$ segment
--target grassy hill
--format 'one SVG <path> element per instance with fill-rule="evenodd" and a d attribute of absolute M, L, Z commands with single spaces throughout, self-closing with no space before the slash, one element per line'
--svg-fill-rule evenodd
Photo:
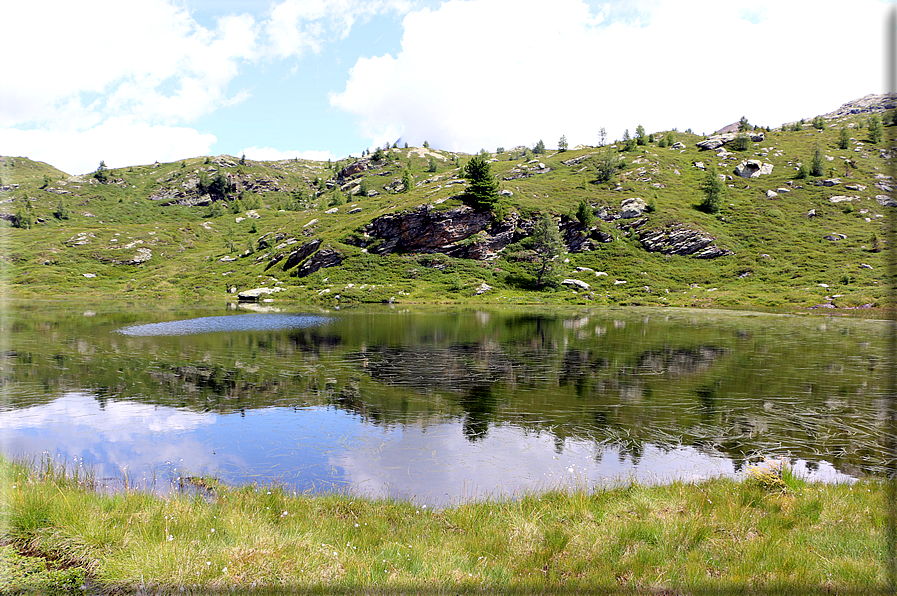
<path fill-rule="evenodd" d="M 75 296 L 120 298 L 228 299 L 236 292 L 258 287 L 281 288 L 272 298 L 326 303 L 456 301 L 483 303 L 536 302 L 697 306 L 883 306 L 888 302 L 885 251 L 888 208 L 881 204 L 890 184 L 892 113 L 884 112 L 884 140 L 871 142 L 868 113 L 816 119 L 823 129 L 807 124 L 772 130 L 740 151 L 727 144 L 723 155 L 695 146 L 704 137 L 676 131 L 653 132 L 653 140 L 626 152 L 622 144 L 539 153 L 523 147 L 486 155 L 503 191 L 501 215 L 513 218 L 518 233 L 543 210 L 575 228 L 577 207 L 584 199 L 599 219 L 581 234 L 600 239 L 589 250 L 559 255 L 566 269 L 545 288 L 535 289 L 536 264 L 525 240 L 512 243 L 491 259 L 457 258 L 435 251 L 376 254 L 377 241 L 366 236 L 365 226 L 380 216 L 411 212 L 426 204 L 436 213 L 462 207 L 466 185 L 461 168 L 471 156 L 422 147 L 387 149 L 382 160 L 351 158 L 332 163 L 298 160 L 259 162 L 226 156 L 189 158 L 178 162 L 106 170 L 99 176 L 70 176 L 48 165 L 19 157 L 0 160 L 0 244 L 0 261 L 9 297 Z M 644 231 L 686 229 L 712 236 L 716 248 L 733 254 L 706 259 L 647 251 L 641 239 Z M 274 260 L 314 240 L 342 258 L 340 264 L 300 277 Z M 697 163 L 727 176 L 718 214 L 698 210 L 707 173 Z M 749 158 L 773 165 L 772 173 L 743 179 L 732 171 Z M 620 219 L 622 200 L 638 196 L 655 209 L 639 217 Z M 823 156 L 823 175 L 796 179 L 800 162 L 809 165 L 817 145 Z M 620 156 L 624 165 L 609 181 L 598 182 L 607 151 Z M 588 283 L 588 290 L 558 283 L 567 277 Z M 401 182 L 404 171 L 411 173 L 414 186 L 403 193 Z M 848 131 L 848 148 L 839 149 L 842 128 Z M 455 244 L 477 242 L 486 229 Z"/>

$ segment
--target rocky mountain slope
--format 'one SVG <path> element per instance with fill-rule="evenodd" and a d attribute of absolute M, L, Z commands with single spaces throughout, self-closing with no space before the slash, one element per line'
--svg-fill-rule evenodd
<path fill-rule="evenodd" d="M 886 221 L 891 209 L 894 96 L 866 96 L 812 122 L 788 123 L 777 129 L 750 126 L 745 136 L 727 127 L 709 139 L 679 131 L 658 131 L 629 146 L 587 147 L 536 154 L 524 146 L 484 154 L 500 184 L 501 204 L 490 212 L 470 207 L 462 168 L 471 156 L 422 147 L 396 147 L 333 163 L 293 160 L 258 162 L 229 156 L 203 157 L 68 176 L 50 166 L 19 157 L 4 157 L 0 163 L 0 218 L 7 220 L 0 260 L 10 295 L 23 297 L 84 296 L 225 299 L 251 289 L 260 300 L 310 300 L 331 303 L 426 301 L 524 302 L 552 301 L 573 303 L 835 307 L 884 306 L 887 296 L 885 271 Z M 535 283 L 543 260 L 533 235 L 542 212 L 552 214 L 563 244 L 547 284 Z M 705 187 L 714 175 L 721 177 L 722 200 L 716 213 L 701 209 Z M 880 139 L 869 129 L 871 116 L 881 117 L 885 125 Z M 801 166 L 817 165 L 816 175 L 801 176 Z M 608 164 L 620 159 L 619 169 L 608 177 Z"/>

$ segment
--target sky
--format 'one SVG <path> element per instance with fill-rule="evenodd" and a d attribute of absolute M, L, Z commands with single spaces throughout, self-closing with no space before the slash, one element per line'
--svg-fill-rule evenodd
<path fill-rule="evenodd" d="M 42 160 L 72 175 L 94 171 L 102 159 L 111 168 L 222 154 L 265 160 L 293 158 L 340 159 L 393 141 L 467 153 L 543 142 L 552 149 L 564 135 L 570 146 L 598 144 L 602 127 L 611 142 L 641 124 L 649 132 L 673 129 L 710 133 L 745 116 L 754 124 L 773 126 L 833 111 L 847 101 L 885 90 L 885 23 L 894 4 L 881 0 L 581 0 L 223 0 L 32 0 L 4 5 L 0 97 L 0 154 Z"/>

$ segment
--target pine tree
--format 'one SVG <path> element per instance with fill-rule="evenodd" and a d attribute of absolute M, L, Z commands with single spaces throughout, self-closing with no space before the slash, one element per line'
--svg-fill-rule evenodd
<path fill-rule="evenodd" d="M 547 213 L 542 212 L 531 237 L 532 247 L 537 256 L 540 268 L 537 274 L 536 286 L 540 288 L 556 274 L 560 268 L 556 262 L 557 258 L 562 254 L 564 246 L 557 224 L 552 216 Z"/>
<path fill-rule="evenodd" d="M 637 146 L 642 146 L 646 144 L 646 136 L 644 127 L 640 123 L 636 129 L 635 138 Z"/>
<path fill-rule="evenodd" d="M 499 201 L 498 188 L 498 182 L 492 174 L 489 162 L 479 156 L 473 156 L 463 168 L 463 177 L 468 181 L 467 194 L 475 208 L 483 210 L 494 210 Z"/>
<path fill-rule="evenodd" d="M 817 143 L 811 162 L 810 171 L 811 176 L 823 176 L 825 173 L 825 160 L 821 149 Z"/>
<path fill-rule="evenodd" d="M 413 179 L 409 170 L 405 169 L 403 172 L 401 180 L 404 188 L 402 192 L 409 192 L 413 186 Z"/>
<path fill-rule="evenodd" d="M 746 116 L 742 116 L 739 122 L 738 127 L 738 132 L 745 132 L 750 130 L 750 125 Z"/>
<path fill-rule="evenodd" d="M 107 171 L 107 167 L 104 161 L 101 161 L 98 167 L 93 176 L 101 183 L 105 183 L 108 178 Z"/>
<path fill-rule="evenodd" d="M 877 114 L 873 114 L 869 119 L 868 125 L 869 131 L 869 139 L 873 144 L 877 144 L 882 139 L 882 124 L 881 117 Z"/>
<path fill-rule="evenodd" d="M 558 151 L 561 152 L 566 152 L 568 149 L 568 143 L 565 135 L 561 135 L 558 145 Z"/>
<path fill-rule="evenodd" d="M 849 148 L 849 132 L 846 127 L 842 127 L 839 133 L 839 137 L 838 144 L 839 149 L 845 150 Z"/>
<path fill-rule="evenodd" d="M 580 201 L 577 209 L 576 216 L 582 225 L 588 229 L 595 223 L 596 217 L 588 200 L 584 198 Z"/>

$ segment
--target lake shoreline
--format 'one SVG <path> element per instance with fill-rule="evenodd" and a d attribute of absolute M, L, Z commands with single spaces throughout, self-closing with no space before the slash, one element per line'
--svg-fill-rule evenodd
<path fill-rule="evenodd" d="M 430 509 L 408 502 L 370 499 L 347 495 L 295 495 L 275 486 L 226 487 L 206 478 L 202 494 L 159 497 L 134 491 L 107 496 L 91 489 L 89 476 L 74 479 L 62 469 L 0 460 L 5 511 L 2 544 L 5 589 L 12 593 L 87 586 L 90 593 L 149 591 L 162 593 L 260 590 L 382 593 L 432 591 L 518 592 L 625 591 L 632 593 L 703 593 L 743 586 L 749 590 L 833 593 L 885 590 L 885 483 L 877 481 L 836 484 L 807 483 L 773 462 L 754 467 L 739 481 L 721 478 L 653 486 L 634 484 L 608 489 L 589 488 L 528 494 L 512 499 L 462 503 L 443 509 Z M 44 559 L 43 572 L 35 562 Z"/>

